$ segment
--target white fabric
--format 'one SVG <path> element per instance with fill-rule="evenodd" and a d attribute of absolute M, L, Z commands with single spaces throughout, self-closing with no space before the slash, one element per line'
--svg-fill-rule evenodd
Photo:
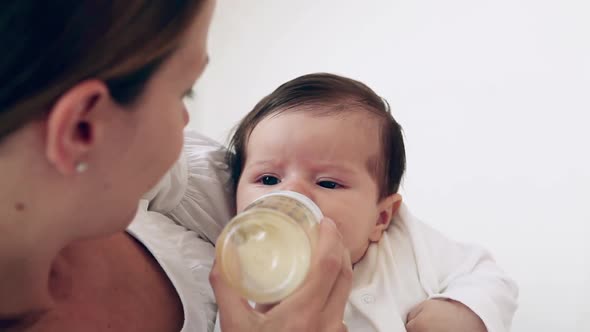
<path fill-rule="evenodd" d="M 208 242 L 198 237 L 196 233 L 188 230 L 160 213 L 147 210 L 148 200 L 141 200 L 136 216 L 127 231 L 145 246 L 155 258 L 164 271 L 175 288 L 183 305 L 184 323 L 181 332 L 213 331 L 217 307 L 212 289 L 209 284 L 208 277 L 214 258 L 214 247 Z"/>
<path fill-rule="evenodd" d="M 378 244 L 371 244 L 364 258 L 355 265 L 353 273 L 353 288 L 345 312 L 344 319 L 347 323 L 350 331 L 405 331 L 405 318 L 410 310 L 417 304 L 427 299 L 428 295 L 421 284 L 412 243 L 405 223 L 394 222 Z"/>
<path fill-rule="evenodd" d="M 451 241 L 413 217 L 403 204 L 390 229 L 379 244 L 371 246 L 365 258 L 354 267 L 354 286 L 344 317 L 351 331 L 405 331 L 404 326 L 406 316 L 413 306 L 428 298 L 450 298 L 465 304 L 481 317 L 490 332 L 508 332 L 516 307 L 517 287 L 496 265 L 488 253 L 474 246 L 469 246 Z M 189 233 L 184 237 L 197 238 L 195 234 L 213 244 L 223 227 L 234 213 L 233 199 L 228 168 L 224 161 L 225 151 L 220 144 L 193 132 L 186 132 L 184 152 L 178 163 L 146 197 L 151 200 L 149 209 L 163 213 L 170 218 L 154 217 L 154 222 L 165 222 L 167 230 Z M 208 270 L 199 268 L 190 274 L 196 280 L 207 280 Z M 178 242 L 173 246 L 163 244 L 175 237 L 171 235 L 156 242 L 182 252 L 190 249 L 179 247 Z M 199 266 L 205 266 L 213 259 L 214 251 L 206 251 L 210 257 L 198 256 Z M 207 308 L 208 302 L 203 305 L 198 298 L 185 296 L 195 301 L 185 305 L 185 312 L 190 311 L 186 305 Z M 200 283 L 194 291 L 210 294 L 210 286 Z M 197 254 L 204 242 L 187 242 L 181 245 L 195 245 L 193 255 Z M 162 236 L 157 232 L 147 232 L 139 239 L 149 242 L 152 236 Z M 180 225 L 194 232 L 174 227 Z M 177 225 L 170 225 L 171 218 Z"/>
<path fill-rule="evenodd" d="M 160 181 L 157 186 L 143 197 L 150 200 L 149 210 L 159 212 L 166 215 L 179 224 L 197 233 L 203 238 L 214 244 L 222 229 L 231 218 L 235 210 L 229 169 L 225 161 L 226 150 L 217 142 L 193 131 L 186 131 L 183 151 L 179 160 L 167 174 Z"/>
<path fill-rule="evenodd" d="M 486 252 L 476 247 L 468 246 L 449 240 L 411 215 L 406 206 L 402 205 L 398 214 L 380 242 L 370 246 L 366 255 L 355 267 L 354 272 L 353 287 L 345 313 L 345 319 L 351 331 L 405 331 L 404 325 L 408 314 L 414 306 L 430 298 L 449 298 L 465 304 L 481 317 L 489 332 L 502 332 L 510 330 L 511 321 L 516 309 L 516 300 L 518 293 L 515 283 L 504 275 Z"/>

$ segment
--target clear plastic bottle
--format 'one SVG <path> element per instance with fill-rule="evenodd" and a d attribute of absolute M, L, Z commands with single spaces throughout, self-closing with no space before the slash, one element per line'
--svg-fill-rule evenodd
<path fill-rule="evenodd" d="M 288 296 L 303 282 L 308 272 L 314 245 L 317 235 L 317 226 L 323 216 L 318 206 L 309 198 L 299 193 L 288 191 L 278 191 L 260 197 L 230 221 L 221 234 L 216 247 L 217 262 L 226 281 L 236 289 L 247 299 L 257 303 L 276 303 Z"/>

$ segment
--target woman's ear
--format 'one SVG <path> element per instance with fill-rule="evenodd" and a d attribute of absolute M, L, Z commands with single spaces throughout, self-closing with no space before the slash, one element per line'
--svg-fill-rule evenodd
<path fill-rule="evenodd" d="M 46 137 L 46 154 L 48 159 L 62 175 L 73 174 L 81 163 L 86 163 L 89 153 L 94 146 L 101 131 L 101 112 L 107 103 L 103 102 L 111 99 L 107 86 L 100 80 L 90 80 L 79 83 L 64 93 L 53 105 L 47 118 Z"/>
<path fill-rule="evenodd" d="M 378 208 L 379 214 L 369 238 L 371 242 L 378 242 L 381 238 L 383 233 L 389 226 L 393 217 L 397 212 L 402 202 L 402 196 L 396 193 L 386 197 L 381 200 L 378 204 Z"/>

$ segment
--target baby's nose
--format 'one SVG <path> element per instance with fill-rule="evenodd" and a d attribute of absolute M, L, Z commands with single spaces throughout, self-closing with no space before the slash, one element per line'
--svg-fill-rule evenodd
<path fill-rule="evenodd" d="M 286 182 L 282 189 L 283 190 L 293 191 L 301 194 L 306 196 L 312 200 L 313 201 L 315 201 L 313 193 L 311 186 L 303 181 L 297 180 L 293 181 Z"/>

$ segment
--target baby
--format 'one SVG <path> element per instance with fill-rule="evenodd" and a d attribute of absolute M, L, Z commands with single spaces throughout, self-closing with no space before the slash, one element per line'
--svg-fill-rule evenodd
<path fill-rule="evenodd" d="M 401 128 L 392 115 L 387 102 L 365 85 L 352 79 L 330 74 L 310 74 L 288 81 L 259 102 L 237 127 L 230 144 L 229 164 L 236 187 L 238 213 L 261 195 L 278 190 L 292 190 L 306 195 L 320 207 L 324 215 L 334 220 L 350 253 L 354 267 L 353 288 L 343 317 L 350 331 L 481 331 L 497 332 L 508 331 L 516 308 L 517 290 L 515 284 L 503 274 L 485 251 L 451 241 L 413 217 L 406 208 L 398 191 L 406 165 L 404 142 Z"/>

